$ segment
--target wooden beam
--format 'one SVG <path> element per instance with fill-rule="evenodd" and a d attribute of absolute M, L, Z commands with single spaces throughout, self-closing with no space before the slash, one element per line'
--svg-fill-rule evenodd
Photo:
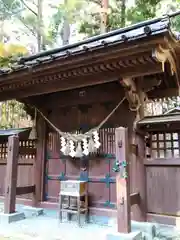
<path fill-rule="evenodd" d="M 122 97 L 124 96 L 124 92 L 122 88 L 118 82 L 114 82 L 112 83 L 108 83 L 101 85 L 93 86 L 85 88 L 81 88 L 62 92 L 59 92 L 51 94 L 38 96 L 34 96 L 24 99 L 20 100 L 23 102 L 24 101 L 28 102 L 33 105 L 37 105 L 40 107 L 44 108 L 44 103 L 46 100 L 46 104 L 45 108 L 48 109 L 52 109 L 71 106 L 86 105 L 91 105 L 95 103 L 114 102 L 119 102 Z M 53 103 L 56 102 L 56 104 Z"/>
<path fill-rule="evenodd" d="M 4 209 L 4 213 L 8 213 L 7 214 L 16 212 L 15 211 L 16 193 L 17 178 L 18 166 L 19 141 L 19 137 L 17 136 L 10 136 L 8 139 L 8 152 L 6 170 L 5 189 L 5 196 Z"/>
<path fill-rule="evenodd" d="M 162 126 L 162 123 L 152 125 L 141 127 L 140 130 L 146 132 L 146 133 L 148 132 L 152 132 L 165 131 L 163 132 L 167 131 L 171 131 L 169 132 L 176 131 L 179 127 L 179 122 L 177 123 L 169 123 L 165 124 L 165 122 Z"/>
<path fill-rule="evenodd" d="M 116 158 L 122 168 L 121 164 L 125 163 L 128 165 L 123 169 L 118 174 L 117 172 L 116 179 L 116 186 L 117 206 L 117 214 L 118 232 L 123 233 L 129 233 L 131 230 L 131 218 L 130 216 L 131 212 L 130 195 L 130 183 L 129 164 L 128 143 L 128 133 L 126 128 L 120 127 L 115 130 L 115 140 L 116 154 Z M 126 176 L 127 173 L 127 178 L 122 176 L 122 171 L 123 171 Z"/>
<path fill-rule="evenodd" d="M 131 206 L 135 205 L 135 204 L 139 205 L 140 203 L 140 196 L 139 191 L 138 193 L 134 193 L 130 194 L 130 198 Z"/>
<path fill-rule="evenodd" d="M 35 185 L 31 186 L 27 186 L 19 187 L 16 188 L 16 195 L 21 195 L 25 194 L 34 193 L 35 191 Z"/>
<path fill-rule="evenodd" d="M 149 75 L 161 72 L 162 71 L 161 66 L 161 64 L 153 64 L 152 67 L 147 64 L 137 68 L 138 67 L 133 67 L 126 69 L 117 71 L 107 72 L 78 77 L 79 78 L 60 79 L 54 80 L 47 83 L 43 83 L 43 82 L 35 85 L 31 85 L 22 87 L 22 89 L 13 89 L 1 92 L 0 97 L 0 101 L 2 101 L 14 98 L 18 99 L 21 98 L 25 98 L 29 96 L 35 96 L 43 94 L 53 93 L 54 92 L 63 91 L 80 88 L 85 87 L 112 82 L 116 81 L 120 78 L 137 77 L 145 75 Z"/>
<path fill-rule="evenodd" d="M 28 153 L 29 155 L 32 154 L 36 154 L 36 148 L 31 148 L 23 146 L 22 146 L 20 147 L 19 148 L 19 154 L 24 155 Z"/>
<path fill-rule="evenodd" d="M 179 88 L 172 88 L 160 89 L 156 88 L 158 89 L 155 88 L 155 89 L 149 92 L 148 93 L 148 97 L 151 99 L 159 99 L 165 97 L 179 96 L 178 89 Z"/>

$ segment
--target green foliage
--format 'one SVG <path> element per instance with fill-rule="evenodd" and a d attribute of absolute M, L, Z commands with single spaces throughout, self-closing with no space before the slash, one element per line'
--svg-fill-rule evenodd
<path fill-rule="evenodd" d="M 79 29 L 79 33 L 82 33 L 87 35 L 88 36 L 94 36 L 100 34 L 100 18 L 99 14 L 92 14 L 91 16 L 87 16 L 86 20 L 82 21 L 80 24 Z"/>
<path fill-rule="evenodd" d="M 53 45 L 53 44 L 56 40 L 58 38 L 59 32 L 59 28 L 63 21 L 64 13 L 63 9 L 59 8 L 61 7 L 56 7 L 55 10 L 56 10 L 54 14 L 53 14 L 49 25 L 48 28 L 46 36 L 46 41 L 47 39 L 48 44 Z"/>
<path fill-rule="evenodd" d="M 180 0 L 161 0 L 159 4 L 157 6 L 157 13 L 156 11 L 157 16 L 162 16 L 164 14 L 171 14 L 172 12 L 176 12 L 179 8 L 180 10 Z M 176 31 L 180 32 L 180 15 L 172 18 L 171 19 L 171 28 Z"/>
<path fill-rule="evenodd" d="M 175 30 L 179 32 L 180 32 L 180 16 L 177 16 L 173 18 L 171 22 L 172 22 L 172 26 L 174 29 Z"/>
<path fill-rule="evenodd" d="M 180 9 L 180 0 L 174 0 L 170 1 L 166 0 L 166 2 L 163 1 L 165 0 L 135 0 L 135 5 L 129 8 L 126 5 L 126 26 L 129 25 L 133 24 L 146 20 L 151 19 L 157 16 L 162 16 L 162 15 L 170 12 L 177 11 L 177 9 Z M 83 18 L 79 28 L 79 32 L 84 34 L 87 36 L 92 36 L 96 35 L 100 33 L 100 16 L 99 12 L 95 13 L 94 12 L 89 14 L 89 12 L 85 10 L 85 17 Z M 122 0 L 118 1 L 113 0 L 109 0 L 109 12 L 107 22 L 107 31 L 110 31 L 121 27 L 122 25 L 122 11 Z M 172 19 L 172 26 L 176 31 L 180 31 L 180 16 L 178 16 Z M 161 9 L 161 13 L 157 14 L 159 9 Z M 99 7 L 100 9 L 100 3 L 96 3 Z"/>
<path fill-rule="evenodd" d="M 0 9 L 1 9 L 0 13 L 1 19 L 5 20 L 6 19 L 7 19 L 12 16 L 12 14 L 14 15 L 20 13 L 23 9 L 23 5 L 22 7 L 21 1 L 17 0 L 0 0 Z"/>
<path fill-rule="evenodd" d="M 58 37 L 64 38 L 63 37 L 63 30 L 67 31 L 68 33 L 69 29 L 67 23 L 69 25 L 73 23 L 78 20 L 79 16 L 79 12 L 82 8 L 82 7 L 85 2 L 84 0 L 65 0 L 64 3 L 61 3 L 56 6 L 51 4 L 51 9 L 52 7 L 55 11 L 55 12 L 52 16 L 49 27 L 48 26 L 47 36 L 47 40 L 49 44 L 53 45 L 53 43 L 57 41 Z M 66 23 L 66 24 L 63 23 L 67 22 Z M 63 29 L 66 28 L 68 29 Z"/>
<path fill-rule="evenodd" d="M 79 30 L 80 33 L 84 33 L 88 36 L 92 36 L 100 34 L 100 27 L 101 17 L 99 13 L 100 12 L 88 14 L 88 11 L 85 15 L 84 21 L 82 18 L 82 21 L 80 25 Z M 121 27 L 122 18 L 121 5 L 122 5 L 121 1 L 118 1 L 112 0 L 110 1 L 109 2 L 109 7 L 107 17 L 107 24 L 106 29 L 107 31 L 111 31 L 113 30 Z M 97 8 L 97 10 L 99 6 L 99 10 L 101 6 L 100 5 L 95 7 Z"/>
<path fill-rule="evenodd" d="M 158 4 L 159 4 L 161 0 L 136 0 L 135 2 L 135 6 L 132 7 L 128 9 L 127 10 L 126 1 L 120 0 L 122 1 L 109 0 L 109 6 L 107 20 L 107 28 L 106 26 L 107 31 L 110 31 L 124 26 L 125 22 L 125 25 L 132 24 L 148 19 L 152 18 L 156 16 L 156 8 Z M 79 32 L 82 33 L 86 34 L 87 36 L 91 36 L 96 35 L 100 33 L 100 15 L 101 14 L 97 13 L 96 14 L 92 13 L 89 17 L 86 17 L 82 22 L 79 29 Z M 88 12 L 87 15 L 88 16 Z"/>
<path fill-rule="evenodd" d="M 0 45 L 0 67 L 11 67 L 12 64 L 16 62 L 17 58 L 28 54 L 28 52 L 26 48 L 20 45 L 10 44 L 5 44 L 1 42 Z"/>
<path fill-rule="evenodd" d="M 179 32 L 180 32 L 180 15 L 177 16 L 172 18 L 171 22 L 172 24 L 173 29 Z M 172 1 L 170 5 L 169 6 L 169 10 L 170 8 L 171 12 L 174 12 L 178 10 L 176 9 L 180 9 L 180 0 L 178 0 L 174 1 L 176 0 Z"/>
<path fill-rule="evenodd" d="M 146 20 L 153 18 L 156 16 L 156 12 L 157 6 L 161 1 L 162 0 L 136 0 L 135 2 L 135 6 L 128 9 L 127 12 L 127 20 L 132 24 Z"/>
<path fill-rule="evenodd" d="M 122 1 L 110 1 L 111 4 L 109 5 L 110 13 L 108 14 L 107 25 L 107 31 L 115 30 L 116 29 L 121 27 L 125 27 L 120 25 L 122 25 L 122 18 L 126 18 L 126 16 L 123 16 L 122 11 Z M 126 6 L 125 7 L 126 9 Z"/>
<path fill-rule="evenodd" d="M 20 120 L 20 119 L 24 119 L 27 118 L 27 115 L 25 111 L 24 110 L 24 105 L 21 103 L 14 100 L 9 100 L 11 101 L 1 102 L 0 105 L 0 128 L 2 129 L 6 129 L 11 128 L 18 127 Z"/>

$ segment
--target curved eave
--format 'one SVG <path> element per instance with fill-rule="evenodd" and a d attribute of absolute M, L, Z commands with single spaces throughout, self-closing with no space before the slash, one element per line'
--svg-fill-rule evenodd
<path fill-rule="evenodd" d="M 166 115 L 149 116 L 144 118 L 137 122 L 137 125 L 138 129 L 139 129 L 146 132 L 155 132 L 159 131 L 159 132 L 175 130 L 178 131 L 176 130 L 180 129 L 179 122 L 180 124 L 180 114 L 164 114 Z"/>
<path fill-rule="evenodd" d="M 16 63 L 10 71 L 10 69 L 2 70 L 2 68 L 0 72 L 4 79 L 6 74 L 10 75 L 16 72 L 20 72 L 27 71 L 27 69 L 31 69 L 34 72 L 42 71 L 42 68 L 49 69 L 60 67 L 67 69 L 67 70 L 72 67 L 77 67 L 81 63 L 90 65 L 95 60 L 101 57 L 108 57 L 112 58 L 115 54 L 119 55 L 121 53 L 122 56 L 127 56 L 128 52 L 141 52 L 143 48 L 148 46 L 146 45 L 155 45 L 154 41 L 157 43 L 161 43 L 163 37 L 169 34 L 169 27 L 170 23 L 168 18 L 164 17 L 164 18 L 155 19 L 137 24 L 121 29 L 120 29 L 81 41 L 74 44 L 67 45 L 60 48 L 48 51 L 43 52 L 32 56 L 20 58 Z M 68 66 L 70 62 L 72 65 Z M 0 76 L 0 81 L 2 78 Z"/>
<path fill-rule="evenodd" d="M 51 71 L 61 72 L 73 70 L 78 68 L 82 66 L 89 66 L 106 61 L 110 62 L 114 60 L 114 59 L 123 60 L 128 57 L 129 59 L 147 54 L 151 57 L 152 55 L 152 51 L 157 44 L 162 44 L 164 41 L 164 37 L 170 33 L 167 31 L 164 32 L 157 35 L 149 36 L 145 36 L 142 38 L 137 39 L 133 39 L 126 41 L 119 40 L 112 43 L 93 47 L 87 50 L 80 50 L 71 54 L 68 50 L 60 56 L 59 55 L 47 56 L 42 59 L 41 58 L 35 59 L 31 61 L 27 61 L 24 65 L 15 66 L 10 72 L 4 72 L 1 68 L 0 75 L 0 84 L 5 81 L 11 81 L 17 77 L 23 77 L 31 72 L 36 77 L 44 75 L 47 73 L 51 73 Z"/>

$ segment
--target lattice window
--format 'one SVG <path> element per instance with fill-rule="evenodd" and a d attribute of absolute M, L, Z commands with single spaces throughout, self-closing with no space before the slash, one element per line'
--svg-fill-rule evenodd
<path fill-rule="evenodd" d="M 151 134 L 150 137 L 150 158 L 169 158 L 180 158 L 180 132 L 172 132 L 174 133 L 168 132 L 170 133 L 159 133 Z"/>
<path fill-rule="evenodd" d="M 26 140 L 22 141 L 22 139 L 19 143 L 19 158 L 24 159 L 35 159 L 36 153 L 36 149 L 35 140 Z M 1 143 L 0 144 L 0 161 L 6 159 L 7 157 L 8 146 L 8 142 L 3 142 Z"/>

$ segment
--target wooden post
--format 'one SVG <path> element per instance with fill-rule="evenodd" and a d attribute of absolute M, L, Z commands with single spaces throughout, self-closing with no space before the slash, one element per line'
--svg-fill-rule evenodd
<path fill-rule="evenodd" d="M 136 210 L 136 221 L 146 221 L 146 173 L 144 164 L 145 152 L 145 145 L 143 136 L 139 135 L 141 134 L 136 133 L 136 141 L 138 148 L 138 153 L 136 157 L 136 181 L 137 189 L 140 195 L 140 203 L 137 205 Z"/>
<path fill-rule="evenodd" d="M 123 233 L 129 233 L 131 230 L 131 215 L 130 194 L 130 182 L 129 165 L 128 144 L 128 133 L 126 128 L 120 127 L 115 130 L 116 157 L 116 161 L 118 161 L 119 162 L 120 170 L 117 174 L 116 179 L 116 186 L 117 206 L 117 216 L 118 232 Z"/>
<path fill-rule="evenodd" d="M 17 175 L 18 171 L 18 166 L 19 148 L 19 137 L 14 135 L 15 136 L 10 136 L 8 139 L 8 152 L 6 170 L 5 191 L 5 198 L 4 209 L 4 213 L 8 214 L 13 213 L 15 212 L 16 196 Z"/>
<path fill-rule="evenodd" d="M 36 156 L 34 169 L 35 179 L 35 188 L 34 201 L 33 205 L 36 206 L 38 206 L 39 201 L 43 201 L 44 195 L 44 183 L 45 159 L 46 155 L 45 157 L 46 151 L 45 153 L 46 145 L 46 123 L 42 117 L 40 116 L 38 116 L 36 125 L 37 133 L 37 141 L 36 146 L 37 150 L 36 151 Z"/>
<path fill-rule="evenodd" d="M 135 157 L 135 159 L 136 169 L 133 169 L 137 172 L 135 174 L 136 186 L 136 190 L 139 192 L 140 196 L 140 205 L 139 203 L 136 207 L 135 216 L 135 220 L 138 221 L 146 221 L 146 173 L 144 164 L 145 152 L 145 148 L 144 137 L 146 136 L 143 136 L 137 133 L 136 129 L 136 125 L 134 131 L 135 144 L 137 145 L 137 150 L 138 148 L 137 154 Z M 140 105 L 139 109 L 137 113 L 136 121 L 141 119 L 144 118 L 144 99 L 145 95 L 141 87 L 143 79 L 142 76 L 137 82 L 137 90 L 139 97 L 140 101 Z"/>

